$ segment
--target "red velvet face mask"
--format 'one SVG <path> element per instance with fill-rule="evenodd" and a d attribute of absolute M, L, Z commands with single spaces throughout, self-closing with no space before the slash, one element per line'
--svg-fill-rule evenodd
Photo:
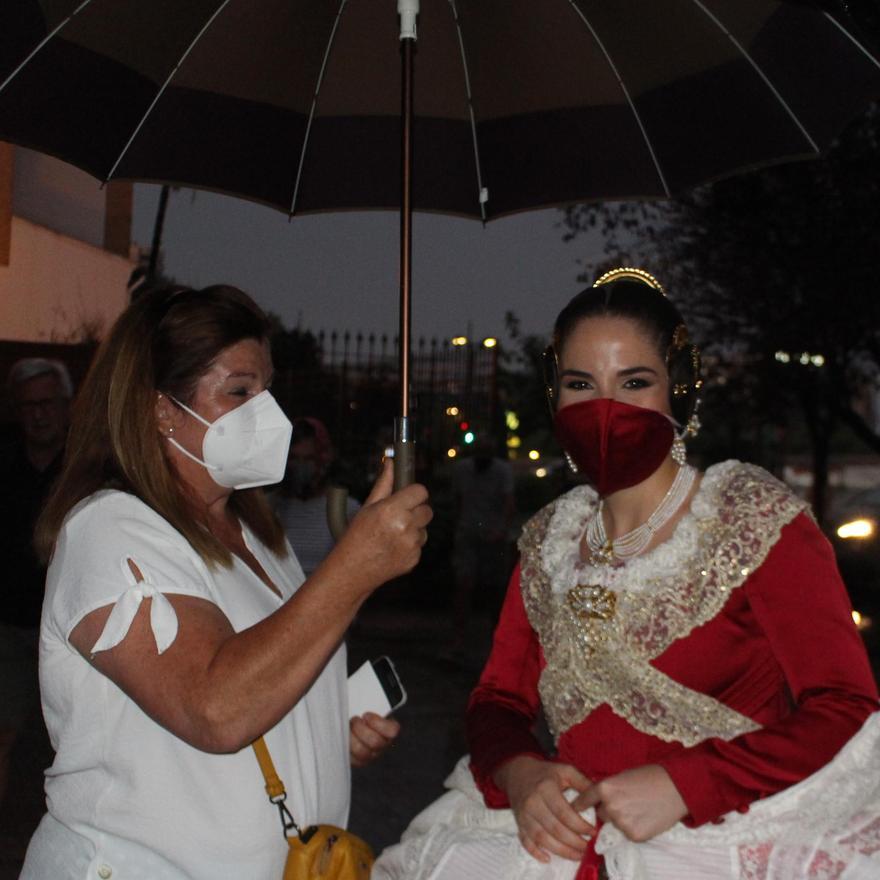
<path fill-rule="evenodd" d="M 674 438 L 674 427 L 671 419 L 658 411 L 626 404 L 609 398 L 600 398 L 569 405 L 557 411 L 554 420 L 556 437 L 577 466 L 602 497 L 638 484 L 655 472 L 670 451 Z"/>

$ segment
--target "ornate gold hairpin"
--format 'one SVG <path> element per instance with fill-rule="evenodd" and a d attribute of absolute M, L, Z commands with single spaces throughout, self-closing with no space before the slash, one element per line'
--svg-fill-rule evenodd
<path fill-rule="evenodd" d="M 642 269 L 634 267 L 620 267 L 611 270 L 603 274 L 594 282 L 593 288 L 616 280 L 623 279 L 635 280 L 645 284 L 657 290 L 664 296 L 666 296 L 666 292 L 663 286 L 658 279 L 646 271 Z"/>

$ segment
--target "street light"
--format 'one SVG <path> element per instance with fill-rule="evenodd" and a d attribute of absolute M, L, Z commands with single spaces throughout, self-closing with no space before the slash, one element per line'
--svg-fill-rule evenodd
<path fill-rule="evenodd" d="M 451 344 L 454 346 L 465 346 L 468 342 L 468 338 L 465 336 L 456 336 L 451 339 Z"/>
<path fill-rule="evenodd" d="M 837 530 L 837 535 L 843 539 L 865 539 L 873 537 L 876 527 L 873 520 L 865 518 L 858 518 L 843 524 Z"/>
<path fill-rule="evenodd" d="M 540 452 L 535 449 L 531 449 L 528 454 L 529 460 L 536 461 L 540 459 Z"/>
<path fill-rule="evenodd" d="M 482 344 L 484 348 L 490 349 L 496 347 L 498 343 L 497 339 L 493 337 L 488 337 L 483 340 Z"/>
<path fill-rule="evenodd" d="M 825 363 L 825 359 L 824 355 L 807 352 L 796 353 L 792 353 L 780 350 L 774 353 L 774 359 L 778 362 L 785 364 L 791 363 L 793 361 L 804 366 L 824 367 Z"/>

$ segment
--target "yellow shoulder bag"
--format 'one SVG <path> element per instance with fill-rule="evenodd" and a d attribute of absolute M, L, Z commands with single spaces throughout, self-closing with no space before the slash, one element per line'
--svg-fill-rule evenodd
<path fill-rule="evenodd" d="M 285 804 L 286 792 L 283 782 L 278 776 L 264 739 L 260 737 L 252 745 L 265 780 L 265 787 L 270 801 L 278 808 L 283 830 L 289 849 L 282 880 L 369 880 L 371 868 L 375 858 L 371 849 L 365 841 L 343 829 L 331 825 L 321 824 L 302 829 L 297 825 Z"/>

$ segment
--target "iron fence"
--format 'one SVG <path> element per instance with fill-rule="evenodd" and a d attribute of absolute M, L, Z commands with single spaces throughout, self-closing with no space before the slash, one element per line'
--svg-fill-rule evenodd
<path fill-rule="evenodd" d="M 344 331 L 322 331 L 311 337 L 314 356 L 309 362 L 277 370 L 273 391 L 290 416 L 308 415 L 320 418 L 327 426 L 342 457 L 356 463 L 380 454 L 383 447 L 391 442 L 393 418 L 398 411 L 399 391 L 398 339 L 390 335 Z M 430 473 L 440 459 L 483 436 L 496 437 L 498 347 L 472 343 L 455 344 L 449 339 L 419 337 L 413 344 L 411 376 L 412 413 L 416 427 L 419 471 Z"/>

